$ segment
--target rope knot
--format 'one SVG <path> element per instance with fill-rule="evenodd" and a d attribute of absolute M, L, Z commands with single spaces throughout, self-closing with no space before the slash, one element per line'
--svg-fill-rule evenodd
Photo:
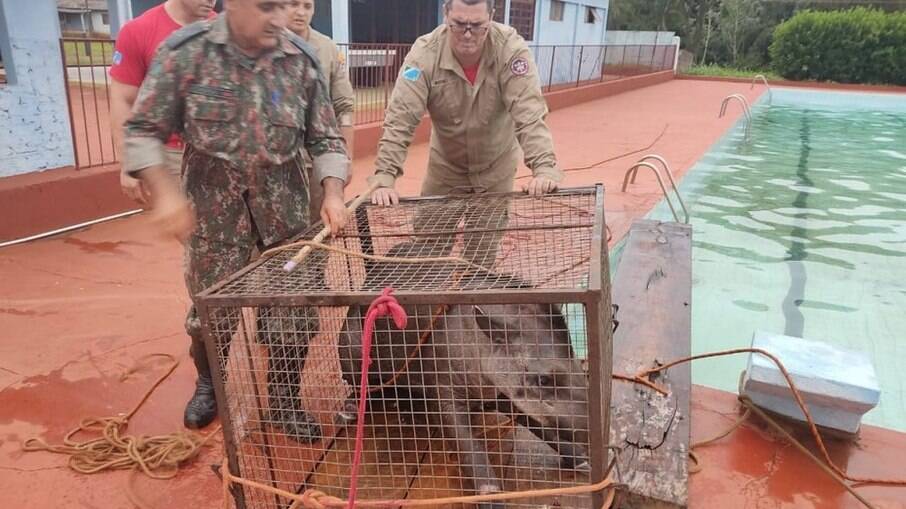
<path fill-rule="evenodd" d="M 329 509 L 332 507 L 340 507 L 345 506 L 345 502 L 337 497 L 331 496 L 319 490 L 313 489 L 309 489 L 304 492 L 301 499 L 298 499 L 297 503 L 292 506 L 294 509 L 299 504 L 306 509 Z"/>
<path fill-rule="evenodd" d="M 406 312 L 393 295 L 393 287 L 385 287 L 380 296 L 373 301 L 369 307 L 367 314 L 367 318 L 373 322 L 378 318 L 386 316 L 391 316 L 395 324 L 398 329 L 404 329 L 407 323 L 408 319 Z"/>

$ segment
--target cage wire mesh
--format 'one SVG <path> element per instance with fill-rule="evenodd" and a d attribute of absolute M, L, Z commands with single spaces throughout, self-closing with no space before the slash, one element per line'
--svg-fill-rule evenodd
<path fill-rule="evenodd" d="M 261 260 L 199 296 L 209 351 L 217 357 L 215 378 L 230 467 L 242 477 L 294 493 L 315 489 L 345 499 L 349 491 L 362 354 L 362 332 L 367 305 L 388 285 L 409 314 L 404 332 L 386 318 L 376 321 L 372 347 L 364 448 L 358 480 L 358 500 L 419 499 L 588 484 L 608 459 L 601 439 L 607 432 L 606 414 L 593 409 L 609 403 L 610 316 L 589 320 L 588 311 L 610 307 L 604 235 L 603 190 L 598 186 L 533 198 L 521 194 L 473 195 L 406 200 L 391 209 L 362 205 L 343 232 L 327 241 L 335 250 L 316 249 L 289 275 L 282 268 L 296 248 Z M 589 507 L 591 495 L 575 495 L 508 501 L 507 507 Z M 290 502 L 257 490 L 235 487 L 236 505 L 247 508 L 286 508 Z M 402 263 L 398 258 L 419 259 L 417 263 Z"/>

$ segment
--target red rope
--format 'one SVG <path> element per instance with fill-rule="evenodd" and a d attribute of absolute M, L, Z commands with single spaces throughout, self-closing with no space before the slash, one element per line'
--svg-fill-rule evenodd
<path fill-rule="evenodd" d="M 408 318 L 405 311 L 392 294 L 393 290 L 390 286 L 382 291 L 381 296 L 374 300 L 367 311 L 362 339 L 362 360 L 361 377 L 359 387 L 360 394 L 357 413 L 355 448 L 350 480 L 348 508 L 353 509 L 355 504 L 357 485 L 357 477 L 364 441 L 364 415 L 368 392 L 368 374 L 371 362 L 371 349 L 374 324 L 379 317 L 391 316 L 397 328 L 403 330 L 406 326 Z"/>

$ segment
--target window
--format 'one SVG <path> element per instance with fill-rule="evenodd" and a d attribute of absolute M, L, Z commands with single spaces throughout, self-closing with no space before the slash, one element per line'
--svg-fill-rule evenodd
<path fill-rule="evenodd" d="M 0 86 L 8 84 L 16 84 L 16 79 L 14 69 L 13 55 L 9 37 L 9 33 L 5 16 L 3 3 L 0 3 Z"/>
<path fill-rule="evenodd" d="M 565 5 L 563 1 L 559 0 L 552 0 L 550 6 L 549 20 L 553 21 L 563 21 Z"/>
<path fill-rule="evenodd" d="M 500 23 L 506 23 L 505 16 L 505 0 L 495 0 L 494 5 L 494 14 L 493 21 Z"/>
<path fill-rule="evenodd" d="M 511 0 L 510 9 L 510 26 L 514 27 L 521 36 L 527 41 L 533 40 L 534 27 L 535 21 L 535 0 Z"/>
<path fill-rule="evenodd" d="M 105 25 L 105 26 L 110 24 L 109 21 L 109 15 L 107 12 L 103 12 L 101 15 L 102 24 Z"/>
<path fill-rule="evenodd" d="M 593 7 L 586 7 L 586 13 L 585 22 L 591 24 L 596 23 L 598 17 L 597 10 Z"/>

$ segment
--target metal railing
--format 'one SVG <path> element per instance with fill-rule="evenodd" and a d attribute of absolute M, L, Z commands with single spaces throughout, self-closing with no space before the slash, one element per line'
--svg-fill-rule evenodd
<path fill-rule="evenodd" d="M 398 74 L 406 56 L 411 48 L 411 44 L 384 44 L 355 43 L 337 45 L 345 58 L 350 78 L 356 97 L 355 124 L 359 125 L 383 121 L 385 108 L 389 103 L 390 96 Z"/>
<path fill-rule="evenodd" d="M 114 51 L 114 41 L 109 39 L 62 38 L 60 42 L 72 133 L 77 169 L 116 163 L 118 156 L 110 127 L 109 78 L 108 73 Z M 538 67 L 539 79 L 545 93 L 673 69 L 676 51 L 676 45 L 582 45 L 570 46 L 536 45 L 530 47 Z M 411 44 L 377 44 L 353 43 L 338 45 L 347 65 L 356 97 L 355 125 L 361 125 L 383 121 L 395 82 Z"/>
<path fill-rule="evenodd" d="M 114 163 L 118 160 L 110 123 L 110 80 L 108 73 L 114 51 L 114 41 L 107 39 L 85 39 L 65 38 L 60 41 L 63 70 L 66 81 L 66 90 L 75 163 L 76 168 L 86 168 Z"/>
<path fill-rule="evenodd" d="M 676 45 L 578 45 L 574 46 L 554 45 L 539 45 L 531 47 L 538 68 L 542 86 L 545 92 L 579 87 L 590 84 L 659 72 L 673 69 L 676 49 Z"/>

